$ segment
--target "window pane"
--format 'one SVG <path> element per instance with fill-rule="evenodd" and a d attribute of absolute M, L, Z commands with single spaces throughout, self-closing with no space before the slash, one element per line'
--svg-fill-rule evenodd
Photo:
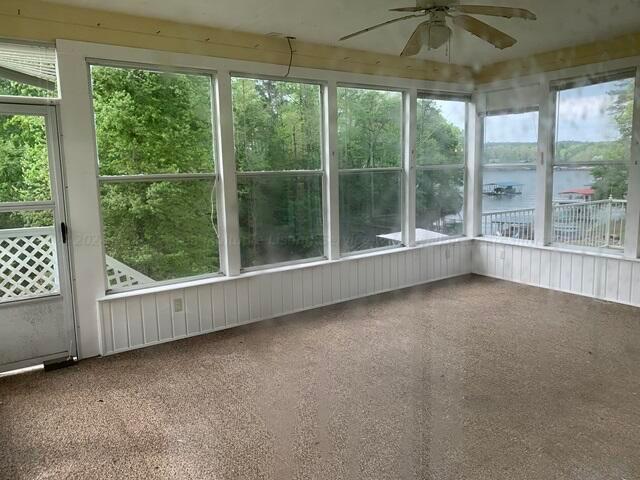
<path fill-rule="evenodd" d="M 214 172 L 214 163 L 212 116 L 211 83 L 210 76 L 152 71 L 130 68 L 92 66 L 91 71 L 100 175 L 121 175 Z"/>
<path fill-rule="evenodd" d="M 557 243 L 577 246 L 620 250 L 624 249 L 624 244 L 628 166 L 610 165 L 604 164 L 587 168 L 554 167 L 553 180 L 553 241 Z"/>
<path fill-rule="evenodd" d="M 486 116 L 484 122 L 484 145 L 482 158 L 483 164 L 536 164 L 538 148 L 538 111 L 532 112 Z"/>
<path fill-rule="evenodd" d="M 438 241 L 450 236 L 462 235 L 463 231 L 463 212 L 464 168 L 458 168 L 451 170 L 418 170 L 416 176 L 416 242 Z"/>
<path fill-rule="evenodd" d="M 110 288 L 195 276 L 219 271 L 218 241 L 217 237 L 215 195 L 213 181 L 193 181 L 173 181 L 108 184 L 103 184 L 101 190 L 101 201 L 106 259 Z"/>
<path fill-rule="evenodd" d="M 619 162 L 626 163 L 630 157 L 630 140 L 631 136 L 634 83 L 633 78 L 619 81 L 608 82 L 560 91 L 557 96 L 557 122 L 555 163 Z"/>
<path fill-rule="evenodd" d="M 398 92 L 353 88 L 343 88 L 338 89 L 338 133 L 339 167 L 343 169 L 380 167 L 401 167 L 402 147 L 402 94 Z"/>
<path fill-rule="evenodd" d="M 0 115 L 0 202 L 46 201 L 51 199 L 48 152 L 45 120 L 43 116 L 27 115 Z"/>
<path fill-rule="evenodd" d="M 232 78 L 234 131 L 237 171 L 310 170 L 321 169 L 321 91 L 319 85 L 294 82 L 239 78 Z"/>
<path fill-rule="evenodd" d="M 0 95 L 22 96 L 29 97 L 57 97 L 57 73 L 55 48 L 46 46 L 0 42 Z"/>
<path fill-rule="evenodd" d="M 486 236 L 497 236 L 529 241 L 534 240 L 534 223 L 536 196 L 536 162 L 538 143 L 538 112 L 486 116 L 484 123 L 483 165 L 482 172 L 483 189 L 482 202 L 482 234 Z"/>
<path fill-rule="evenodd" d="M 426 98 L 418 98 L 417 103 L 416 160 L 417 165 L 431 165 L 464 164 L 465 123 L 466 117 L 466 103 L 462 101 L 435 100 Z"/>
<path fill-rule="evenodd" d="M 341 252 L 346 253 L 393 245 L 401 245 L 401 171 L 381 171 L 368 172 L 346 172 L 340 173 L 339 189 L 340 193 L 340 240 Z"/>
<path fill-rule="evenodd" d="M 56 243 L 53 216 L 52 210 L 37 211 L 0 212 L 0 303 L 9 301 L 35 297 L 59 292 L 58 261 L 56 254 Z"/>
<path fill-rule="evenodd" d="M 241 252 L 243 268 L 323 256 L 323 235 L 322 175 L 285 175 L 280 174 L 272 176 L 238 176 L 238 191 L 240 215 Z"/>

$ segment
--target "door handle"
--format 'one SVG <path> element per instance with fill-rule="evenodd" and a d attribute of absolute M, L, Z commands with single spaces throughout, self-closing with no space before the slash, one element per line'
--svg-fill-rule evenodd
<path fill-rule="evenodd" d="M 60 226 L 62 238 L 63 243 L 66 244 L 68 239 L 68 227 L 66 223 L 65 222 L 61 222 Z"/>

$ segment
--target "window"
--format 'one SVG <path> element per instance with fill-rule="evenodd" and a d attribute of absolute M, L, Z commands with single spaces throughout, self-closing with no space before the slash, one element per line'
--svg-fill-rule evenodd
<path fill-rule="evenodd" d="M 402 92 L 356 88 L 338 87 L 338 131 L 340 214 L 340 248 L 343 253 L 347 253 L 401 244 L 402 166 Z"/>
<path fill-rule="evenodd" d="M 482 154 L 482 235 L 487 236 L 507 237 L 527 242 L 534 240 L 534 224 L 536 197 L 536 163 L 538 148 L 538 111 L 529 112 L 490 114 L 484 118 L 484 136 Z"/>
<path fill-rule="evenodd" d="M 23 44 L 4 42 L 0 42 L 0 95 L 35 97 L 57 97 L 56 53 L 53 47 L 31 44 Z"/>
<path fill-rule="evenodd" d="M 630 155 L 634 83 L 634 79 L 623 79 L 565 89 L 557 92 L 556 101 L 556 136 L 553 177 L 553 225 L 552 240 L 558 244 L 622 251 L 624 243 L 628 170 Z"/>
<path fill-rule="evenodd" d="M 13 113 L 9 114 L 2 113 L 0 117 L 0 303 L 58 293 L 60 289 L 58 273 L 58 258 L 56 254 L 55 224 L 54 217 L 55 202 L 52 195 L 46 121 L 44 116 Z"/>
<path fill-rule="evenodd" d="M 319 84 L 236 77 L 232 80 L 233 113 L 239 209 L 241 264 L 244 268 L 322 257 L 324 253 L 323 228 L 323 180 L 321 138 L 321 89 Z"/>
<path fill-rule="evenodd" d="M 464 189 L 466 101 L 430 99 L 421 95 L 417 100 L 416 153 L 416 242 L 438 241 L 448 237 L 461 235 L 463 231 L 463 217 Z"/>
<path fill-rule="evenodd" d="M 219 257 L 216 218 L 214 147 L 212 115 L 211 79 L 208 75 L 174 73 L 133 68 L 92 65 L 91 72 L 99 164 L 100 195 L 108 282 L 108 288 L 128 286 L 188 277 L 217 272 L 219 268 Z"/>

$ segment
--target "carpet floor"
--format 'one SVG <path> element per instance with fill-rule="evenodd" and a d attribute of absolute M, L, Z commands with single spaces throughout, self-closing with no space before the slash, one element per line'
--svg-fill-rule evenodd
<path fill-rule="evenodd" d="M 65 369 L 0 378 L 0 478 L 13 479 L 362 479 L 577 479 L 640 479 L 640 309 L 480 277 L 470 276 L 382 295 L 112 356 L 87 360 Z"/>

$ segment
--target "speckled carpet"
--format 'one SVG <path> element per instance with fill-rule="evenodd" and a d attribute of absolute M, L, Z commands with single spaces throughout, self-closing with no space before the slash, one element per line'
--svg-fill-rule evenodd
<path fill-rule="evenodd" d="M 414 288 L 109 357 L 84 361 L 67 369 L 0 378 L 0 478 L 13 479 L 365 479 L 577 479 L 640 479 L 640 310 L 480 277 L 471 276 Z"/>

